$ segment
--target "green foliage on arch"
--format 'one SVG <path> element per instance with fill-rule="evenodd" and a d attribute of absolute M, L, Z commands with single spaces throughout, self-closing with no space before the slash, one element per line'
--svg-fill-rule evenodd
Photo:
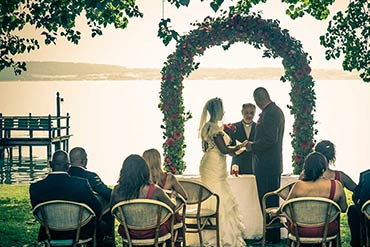
<path fill-rule="evenodd" d="M 162 127 L 165 141 L 163 145 L 166 170 L 180 175 L 187 168 L 183 160 L 186 145 L 184 138 L 184 123 L 191 117 L 190 113 L 185 111 L 182 93 L 183 85 L 183 79 L 199 67 L 199 63 L 194 61 L 194 57 L 203 55 L 205 50 L 214 46 L 221 46 L 226 49 L 236 42 L 248 43 L 257 49 L 263 49 L 263 57 L 275 58 L 281 57 L 285 72 L 281 79 L 284 83 L 289 81 L 292 88 L 290 93 L 291 103 L 288 107 L 295 120 L 291 134 L 293 150 L 292 165 L 296 174 L 302 170 L 303 161 L 307 154 L 311 152 L 314 144 L 313 138 L 317 131 L 314 127 L 315 122 L 313 116 L 315 109 L 315 100 L 314 83 L 309 65 L 308 54 L 303 51 L 301 43 L 290 36 L 288 30 L 279 28 L 279 22 L 275 20 L 264 20 L 258 14 L 244 15 L 229 15 L 224 14 L 216 18 L 206 17 L 203 22 L 193 24 L 196 28 L 185 35 L 179 37 L 175 52 L 169 55 L 161 72 L 162 78 L 159 107 L 164 115 Z"/>

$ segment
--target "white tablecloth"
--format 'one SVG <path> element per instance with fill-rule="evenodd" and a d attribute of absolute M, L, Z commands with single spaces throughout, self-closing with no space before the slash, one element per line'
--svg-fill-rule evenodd
<path fill-rule="evenodd" d="M 262 237 L 262 214 L 259 202 L 258 201 L 258 196 L 256 182 L 254 175 L 239 175 L 239 177 L 235 177 L 229 176 L 228 181 L 231 187 L 238 204 L 242 222 L 243 222 L 246 228 L 246 237 L 249 239 L 256 239 Z M 193 233 L 189 234 L 187 232 L 187 244 L 194 246 L 199 244 L 198 235 Z M 178 179 L 200 180 L 199 175 L 185 175 L 183 176 L 177 176 Z"/>
<path fill-rule="evenodd" d="M 246 228 L 246 237 L 249 239 L 257 239 L 262 237 L 263 225 L 262 214 L 258 198 L 258 195 L 255 177 L 254 175 L 239 175 L 239 177 L 228 176 L 228 181 L 232 189 L 232 191 L 238 203 L 242 221 Z M 198 235 L 193 233 L 189 234 L 187 232 L 186 236 L 187 240 L 187 244 L 193 246 L 199 245 Z M 298 175 L 283 175 L 281 178 L 281 185 L 284 185 L 290 182 L 294 181 L 298 179 Z M 200 175 L 180 175 L 175 177 L 179 179 L 186 179 L 200 181 Z M 283 230 L 282 229 L 281 234 L 282 238 L 286 238 L 287 231 Z"/>

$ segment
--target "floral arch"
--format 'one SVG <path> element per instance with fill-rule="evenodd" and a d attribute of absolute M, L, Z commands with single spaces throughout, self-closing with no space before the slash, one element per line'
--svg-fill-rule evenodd
<path fill-rule="evenodd" d="M 292 139 L 291 143 L 293 148 L 292 163 L 295 175 L 302 170 L 303 161 L 307 154 L 311 152 L 314 144 L 314 135 L 317 131 L 314 127 L 315 122 L 313 116 L 315 109 L 315 101 L 314 82 L 310 72 L 308 54 L 303 51 L 301 43 L 289 35 L 288 30 L 281 29 L 277 20 L 263 20 L 259 14 L 241 15 L 223 15 L 216 18 L 206 17 L 203 22 L 192 24 L 197 28 L 179 38 L 175 52 L 168 56 L 161 73 L 162 77 L 159 107 L 164 115 L 162 127 L 165 141 L 163 145 L 164 153 L 164 165 L 166 170 L 181 175 L 187 166 L 183 160 L 186 145 L 184 141 L 184 124 L 191 116 L 190 112 L 185 112 L 182 93 L 183 85 L 182 80 L 199 67 L 199 63 L 194 62 L 194 57 L 203 55 L 204 51 L 208 48 L 221 45 L 224 49 L 228 49 L 234 42 L 242 42 L 247 43 L 258 49 L 264 48 L 263 57 L 281 57 L 285 72 L 280 79 L 284 82 L 289 81 L 291 85 L 291 90 L 290 94 L 291 104 L 287 106 L 295 119 L 290 135 Z"/>

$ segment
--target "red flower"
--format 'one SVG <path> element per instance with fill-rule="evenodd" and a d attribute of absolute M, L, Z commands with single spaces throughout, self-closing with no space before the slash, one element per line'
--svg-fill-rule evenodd
<path fill-rule="evenodd" d="M 303 68 L 303 69 L 306 74 L 310 74 L 311 72 L 311 67 L 307 65 L 306 64 Z"/>
<path fill-rule="evenodd" d="M 169 165 L 173 164 L 172 163 L 171 159 L 168 157 L 165 158 L 165 163 Z"/>
<path fill-rule="evenodd" d="M 301 143 L 301 148 L 305 149 L 309 149 L 311 147 L 311 143 L 309 142 L 305 142 Z"/>
<path fill-rule="evenodd" d="M 169 105 L 167 104 L 163 104 L 162 109 L 163 107 L 163 111 L 168 111 L 169 109 Z"/>
<path fill-rule="evenodd" d="M 296 163 L 300 163 L 302 160 L 301 156 L 297 155 L 295 157 L 295 161 Z"/>
<path fill-rule="evenodd" d="M 178 114 L 174 114 L 169 117 L 171 119 L 169 120 L 176 121 L 178 118 Z"/>
<path fill-rule="evenodd" d="M 182 138 L 182 134 L 180 130 L 176 130 L 174 133 L 174 135 L 173 135 L 176 140 L 181 139 Z"/>
<path fill-rule="evenodd" d="M 260 125 L 261 123 L 262 112 L 261 114 L 260 112 L 259 117 L 259 118 L 257 122 L 256 121 L 256 125 Z"/>
<path fill-rule="evenodd" d="M 175 76 L 171 73 L 167 74 L 165 74 L 162 78 L 162 80 L 167 81 L 173 81 L 175 78 Z"/>
<path fill-rule="evenodd" d="M 170 147 L 174 146 L 176 142 L 174 138 L 170 137 L 165 141 L 167 142 L 165 142 L 168 147 Z"/>
<path fill-rule="evenodd" d="M 236 132 L 236 126 L 230 123 L 229 124 L 225 124 L 223 125 L 224 131 L 228 133 L 233 132 L 233 133 Z"/>
<path fill-rule="evenodd" d="M 303 78 L 304 74 L 302 70 L 298 69 L 295 73 L 295 77 L 299 79 Z"/>
<path fill-rule="evenodd" d="M 177 170 L 174 166 L 170 165 L 172 166 L 169 166 L 169 167 L 171 171 L 171 172 L 175 174 Z"/>

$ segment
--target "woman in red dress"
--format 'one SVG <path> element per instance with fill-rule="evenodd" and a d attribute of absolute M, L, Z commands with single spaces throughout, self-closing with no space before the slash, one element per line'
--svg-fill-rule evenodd
<path fill-rule="evenodd" d="M 337 180 L 327 178 L 323 175 L 327 166 L 327 161 L 323 154 L 318 152 L 314 152 L 308 155 L 304 163 L 304 171 L 302 180 L 298 180 L 292 189 L 287 199 L 303 197 L 321 197 L 330 199 L 337 203 L 341 209 L 342 213 L 346 211 L 347 207 L 346 197 L 341 183 Z M 323 227 L 307 228 L 309 227 L 298 227 L 298 230 L 301 237 L 318 237 L 323 235 Z M 339 218 L 329 225 L 328 236 L 331 236 L 337 233 L 339 229 Z"/>
<path fill-rule="evenodd" d="M 113 188 L 111 199 L 111 207 L 112 207 L 119 202 L 132 199 L 151 199 L 160 201 L 171 207 L 171 209 L 175 210 L 175 205 L 167 195 L 161 188 L 150 181 L 150 174 L 149 169 L 145 161 L 141 156 L 135 154 L 127 157 L 123 163 L 117 185 Z M 130 233 L 131 237 L 137 239 L 144 239 L 153 238 L 155 234 L 155 229 L 150 230 L 131 230 Z M 170 232 L 169 220 L 162 225 L 160 229 L 160 237 Z M 125 236 L 124 228 L 120 224 L 118 231 L 121 236 Z"/>

